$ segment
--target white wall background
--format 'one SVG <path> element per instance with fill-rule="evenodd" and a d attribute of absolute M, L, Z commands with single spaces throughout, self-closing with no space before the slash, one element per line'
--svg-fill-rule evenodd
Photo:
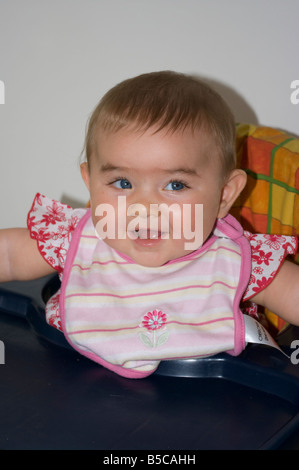
<path fill-rule="evenodd" d="M 167 69 L 196 74 L 211 82 L 230 102 L 237 121 L 257 123 L 278 127 L 299 135 L 299 105 L 290 103 L 291 82 L 299 78 L 299 0 L 44 0 L 0 0 L 0 80 L 5 84 L 5 104 L 0 104 L 0 228 L 25 225 L 27 212 L 37 191 L 59 200 L 84 203 L 88 200 L 87 191 L 81 181 L 78 162 L 84 139 L 86 122 L 90 113 L 101 96 L 112 86 L 123 79 L 145 72 Z"/>

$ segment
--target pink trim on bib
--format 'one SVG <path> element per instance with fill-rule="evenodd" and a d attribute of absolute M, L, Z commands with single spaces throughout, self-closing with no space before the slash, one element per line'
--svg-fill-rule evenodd
<path fill-rule="evenodd" d="M 243 316 L 240 311 L 240 304 L 250 276 L 251 268 L 251 251 L 249 242 L 244 237 L 242 228 L 233 216 L 229 214 L 226 217 L 225 233 L 235 241 L 239 246 L 241 250 L 240 282 L 235 296 L 233 310 L 234 308 L 235 328 L 235 345 L 234 350 L 228 352 L 232 355 L 239 355 L 245 347 L 245 328 Z M 224 223 L 222 219 L 218 219 L 218 224 L 220 228 Z"/>

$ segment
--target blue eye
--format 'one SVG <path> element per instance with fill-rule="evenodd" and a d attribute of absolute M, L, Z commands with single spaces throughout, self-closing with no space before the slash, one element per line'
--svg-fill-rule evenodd
<path fill-rule="evenodd" d="M 183 189 L 187 186 L 185 184 L 179 181 L 171 181 L 165 188 L 165 189 L 173 191 L 178 191 Z"/>
<path fill-rule="evenodd" d="M 126 179 L 124 178 L 122 178 L 117 180 L 112 183 L 117 189 L 131 189 L 132 187 L 131 183 Z"/>

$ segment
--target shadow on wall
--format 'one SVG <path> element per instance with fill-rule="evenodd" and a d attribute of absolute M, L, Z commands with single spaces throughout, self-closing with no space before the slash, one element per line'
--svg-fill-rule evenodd
<path fill-rule="evenodd" d="M 69 206 L 73 208 L 84 208 L 87 206 L 88 200 L 84 201 L 72 197 L 65 193 L 63 193 L 60 199 L 60 202 Z M 82 185 L 84 184 L 82 180 Z"/>
<path fill-rule="evenodd" d="M 225 100 L 229 106 L 234 115 L 236 123 L 242 123 L 268 127 L 273 127 L 268 123 L 263 123 L 259 122 L 258 118 L 254 111 L 251 107 L 241 95 L 227 85 L 220 82 L 216 80 L 194 74 L 194 77 L 201 80 L 205 82 L 221 95 Z M 280 131 L 285 132 L 296 139 L 298 139 L 299 135 L 289 131 L 289 129 L 274 127 Z"/>
<path fill-rule="evenodd" d="M 257 116 L 252 108 L 240 94 L 227 85 L 214 79 L 212 79 L 194 74 L 193 76 L 198 79 L 203 81 L 213 88 L 217 92 L 222 96 L 227 103 L 234 115 L 236 123 L 245 123 L 258 125 L 259 124 Z"/>

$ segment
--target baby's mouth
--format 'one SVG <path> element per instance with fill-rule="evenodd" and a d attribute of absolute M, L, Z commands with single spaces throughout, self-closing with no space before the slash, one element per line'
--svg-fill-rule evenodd
<path fill-rule="evenodd" d="M 170 238 L 168 232 L 164 231 L 164 232 L 157 230 L 152 230 L 143 228 L 139 228 L 129 233 L 130 238 L 136 239 L 149 240 L 154 240 Z"/>

